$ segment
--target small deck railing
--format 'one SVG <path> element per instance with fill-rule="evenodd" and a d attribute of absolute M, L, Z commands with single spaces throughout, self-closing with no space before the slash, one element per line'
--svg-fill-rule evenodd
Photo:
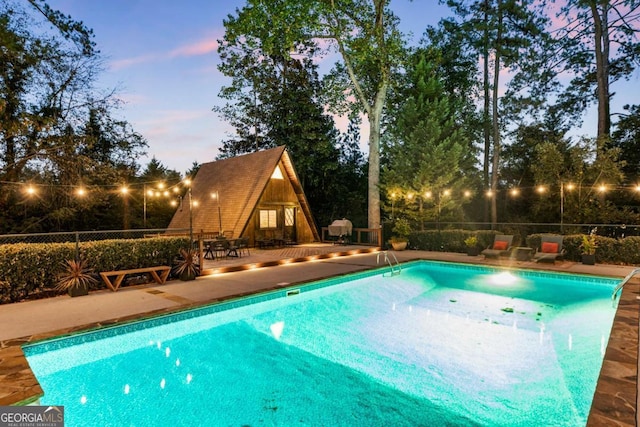
<path fill-rule="evenodd" d="M 352 228 L 352 235 L 346 237 L 342 243 L 347 243 L 357 245 L 381 246 L 382 238 L 382 229 L 358 228 Z M 330 236 L 329 234 L 328 227 L 321 227 L 321 234 L 322 242 L 329 243 L 338 243 L 340 240 L 338 236 Z"/>

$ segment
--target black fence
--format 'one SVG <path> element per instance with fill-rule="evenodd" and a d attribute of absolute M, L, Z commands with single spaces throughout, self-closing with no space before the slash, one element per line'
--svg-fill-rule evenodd
<path fill-rule="evenodd" d="M 425 223 L 412 226 L 414 231 L 419 231 L 423 226 L 425 230 L 443 229 L 488 230 L 496 230 L 510 234 L 519 235 L 525 237 L 532 234 L 538 234 L 547 233 L 567 235 L 574 234 L 588 234 L 595 229 L 597 235 L 614 238 L 622 238 L 630 236 L 640 236 L 640 225 L 636 224 L 572 224 L 550 223 L 497 223 L 495 224 L 483 222 L 425 222 Z"/>
<path fill-rule="evenodd" d="M 74 242 L 79 243 L 83 242 L 116 239 L 137 239 L 162 235 L 189 235 L 189 229 L 135 229 L 133 230 L 112 230 L 90 231 L 63 232 L 47 233 L 19 234 L 12 234 L 0 235 L 0 244 L 33 243 L 65 243 Z"/>

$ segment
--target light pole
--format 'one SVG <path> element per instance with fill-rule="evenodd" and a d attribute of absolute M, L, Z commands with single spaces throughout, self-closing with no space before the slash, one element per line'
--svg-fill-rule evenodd
<path fill-rule="evenodd" d="M 560 234 L 563 234 L 563 225 L 564 219 L 563 221 L 564 215 L 564 184 L 561 180 L 560 187 L 560 207 L 561 211 L 560 226 Z"/>
<path fill-rule="evenodd" d="M 185 179 L 184 183 L 187 187 L 188 189 L 189 207 L 189 229 L 190 245 L 190 249 L 192 249 L 193 243 L 193 204 L 192 193 L 191 180 L 189 179 Z"/>
<path fill-rule="evenodd" d="M 214 191 L 216 192 L 211 193 L 211 197 L 215 199 L 217 203 L 218 214 L 219 218 L 219 233 L 222 234 L 222 229 L 221 210 L 221 205 L 218 191 Z"/>
<path fill-rule="evenodd" d="M 560 206 L 561 212 L 560 227 L 560 231 L 562 235 L 563 233 L 564 217 L 564 208 L 565 190 L 565 186 L 563 181 L 561 181 L 560 186 Z M 570 191 L 574 189 L 574 184 L 570 183 L 568 183 L 566 187 L 567 190 Z"/>
<path fill-rule="evenodd" d="M 147 198 L 147 193 L 146 184 L 144 184 L 143 189 L 143 228 L 147 229 L 146 228 L 147 206 L 147 201 L 146 196 Z"/>

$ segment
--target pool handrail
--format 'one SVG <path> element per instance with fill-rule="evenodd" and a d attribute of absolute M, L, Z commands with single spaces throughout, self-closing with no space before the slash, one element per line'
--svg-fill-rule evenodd
<path fill-rule="evenodd" d="M 397 271 L 394 267 L 388 254 L 388 251 L 382 251 L 378 252 L 377 257 L 376 264 L 379 264 L 380 260 L 380 253 L 384 254 L 384 258 L 383 263 L 387 263 L 389 265 L 390 269 L 391 275 L 400 274 L 402 269 L 399 262 L 397 258 L 393 252 L 391 254 L 394 260 L 397 267 Z"/>
<path fill-rule="evenodd" d="M 633 276 L 639 273 L 640 273 L 640 268 L 637 268 L 633 270 L 617 285 L 612 294 L 612 302 L 616 300 L 617 294 L 629 280 L 631 280 Z"/>

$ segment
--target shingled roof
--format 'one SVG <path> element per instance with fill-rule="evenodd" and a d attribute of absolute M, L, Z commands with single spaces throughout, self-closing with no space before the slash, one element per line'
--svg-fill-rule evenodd
<path fill-rule="evenodd" d="M 315 239 L 320 240 L 306 197 L 287 151 L 283 145 L 275 148 L 207 163 L 202 164 L 191 184 L 193 200 L 199 204 L 192 211 L 194 232 L 219 230 L 218 206 L 220 207 L 222 222 L 222 230 L 233 231 L 233 236 L 241 236 L 247 225 L 276 167 L 280 162 L 282 171 L 291 183 L 305 217 L 311 226 Z M 189 210 L 184 208 L 175 214 L 168 228 L 189 228 Z M 211 195 L 215 193 L 219 195 L 220 203 Z"/>

